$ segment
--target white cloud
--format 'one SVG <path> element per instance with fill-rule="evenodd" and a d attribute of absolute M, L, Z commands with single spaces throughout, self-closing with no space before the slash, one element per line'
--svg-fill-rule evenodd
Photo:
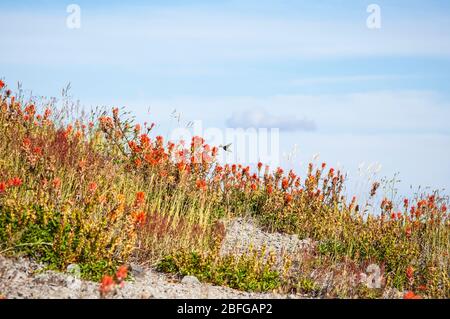
<path fill-rule="evenodd" d="M 450 103 L 442 96 L 436 93 L 427 91 L 381 91 L 344 94 L 314 95 L 279 95 L 260 97 L 241 96 L 231 97 L 182 97 L 162 99 L 152 99 L 137 101 L 116 101 L 111 103 L 127 105 L 137 110 L 142 109 L 146 110 L 150 106 L 155 117 L 160 119 L 169 118 L 170 112 L 175 108 L 183 113 L 184 118 L 191 120 L 202 119 L 209 125 L 223 126 L 232 114 L 236 122 L 250 123 L 241 118 L 242 110 L 249 110 L 251 116 L 246 116 L 254 123 L 266 121 L 266 125 L 276 121 L 286 121 L 286 119 L 313 119 L 316 124 L 318 133 L 330 132 L 337 133 L 368 133 L 372 134 L 391 133 L 443 133 L 450 134 L 450 129 L 448 122 L 450 115 Z M 267 110 L 267 115 L 258 110 Z M 102 104 L 106 101 L 95 101 Z"/>

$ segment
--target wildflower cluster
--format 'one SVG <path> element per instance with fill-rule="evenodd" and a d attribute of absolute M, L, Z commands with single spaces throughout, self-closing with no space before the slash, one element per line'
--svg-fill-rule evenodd
<path fill-rule="evenodd" d="M 190 259 L 179 252 L 197 252 L 206 260 L 215 256 L 215 249 L 223 238 L 224 229 L 217 231 L 222 221 L 241 216 L 252 217 L 266 230 L 298 235 L 302 239 L 309 238 L 318 243 L 310 256 L 311 274 L 326 264 L 329 270 L 336 265 L 377 263 L 383 270 L 383 287 L 394 287 L 424 296 L 449 297 L 449 236 L 448 199 L 437 193 L 418 195 L 399 204 L 388 198 L 382 200 L 378 214 L 364 214 L 381 187 L 378 181 L 371 186 L 368 202 L 361 202 L 355 197 L 348 198 L 344 194 L 346 176 L 340 171 L 323 164 L 309 164 L 304 175 L 259 163 L 254 167 L 237 164 L 220 165 L 217 160 L 219 148 L 208 144 L 202 137 L 196 136 L 190 141 L 166 141 L 162 136 L 154 134 L 155 123 L 140 125 L 123 119 L 118 108 L 95 115 L 89 122 L 81 118 L 70 121 L 60 118 L 61 111 L 51 103 L 19 100 L 0 80 L 0 250 L 22 251 L 62 269 L 73 262 L 84 266 L 84 276 L 98 280 L 131 257 L 153 263 L 166 261 L 165 271 L 179 272 L 189 268 Z M 271 269 L 252 273 L 245 258 L 221 257 L 204 268 L 214 276 L 205 276 L 206 280 L 229 283 L 234 287 L 248 287 L 256 282 L 260 290 L 265 287 L 263 277 L 269 275 L 268 287 L 279 286 L 287 278 L 275 277 Z M 232 279 L 221 281 L 221 272 L 234 267 L 244 267 L 255 280 L 242 285 Z M 303 290 L 316 290 L 313 280 L 292 269 L 283 272 Z M 127 277 L 117 273 L 115 277 L 103 277 L 101 290 L 104 295 Z M 176 267 L 168 265 L 169 259 Z"/>

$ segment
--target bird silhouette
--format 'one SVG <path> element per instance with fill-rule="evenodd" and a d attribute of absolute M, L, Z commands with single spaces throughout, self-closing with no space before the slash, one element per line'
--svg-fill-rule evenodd
<path fill-rule="evenodd" d="M 219 145 L 219 147 L 223 149 L 223 150 L 227 152 L 231 152 L 230 148 L 231 148 L 232 143 L 230 143 L 226 145 Z"/>

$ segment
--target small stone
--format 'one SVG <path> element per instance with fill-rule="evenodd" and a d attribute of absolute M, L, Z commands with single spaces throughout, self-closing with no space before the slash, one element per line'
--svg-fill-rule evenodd
<path fill-rule="evenodd" d="M 197 277 L 193 276 L 186 276 L 182 279 L 181 283 L 185 285 L 192 285 L 192 286 L 196 285 L 200 285 L 200 282 Z"/>
<path fill-rule="evenodd" d="M 140 277 L 144 275 L 144 268 L 143 268 L 139 265 L 135 263 L 131 263 L 130 265 L 130 269 L 131 273 L 134 277 Z"/>

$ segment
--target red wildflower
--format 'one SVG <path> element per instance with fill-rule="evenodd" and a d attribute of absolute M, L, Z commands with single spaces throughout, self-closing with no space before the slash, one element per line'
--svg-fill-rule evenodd
<path fill-rule="evenodd" d="M 6 188 L 7 186 L 5 182 L 0 182 L 0 194 L 6 191 Z"/>
<path fill-rule="evenodd" d="M 140 142 L 142 146 L 147 147 L 150 143 L 151 141 L 147 134 L 142 134 L 140 137 Z"/>
<path fill-rule="evenodd" d="M 16 177 L 11 179 L 8 181 L 8 184 L 9 186 L 18 187 L 22 185 L 22 180 L 20 178 Z"/>
<path fill-rule="evenodd" d="M 288 187 L 289 185 L 289 182 L 287 178 L 283 178 L 282 183 L 282 187 L 285 191 Z"/>
<path fill-rule="evenodd" d="M 24 110 L 29 116 L 33 116 L 35 114 L 36 110 L 34 104 L 30 104 L 26 106 Z"/>
<path fill-rule="evenodd" d="M 142 212 L 134 212 L 133 215 L 134 221 L 136 225 L 142 225 L 144 222 L 145 224 L 146 216 L 145 212 L 141 211 Z"/>
<path fill-rule="evenodd" d="M 116 277 L 118 280 L 120 282 L 126 279 L 128 275 L 128 267 L 124 265 L 123 265 L 119 267 L 116 273 Z"/>
<path fill-rule="evenodd" d="M 409 200 L 408 199 L 404 199 L 404 205 L 405 209 L 407 209 L 409 205 Z"/>
<path fill-rule="evenodd" d="M 5 85 L 5 84 L 1 79 L 0 81 L 0 89 L 2 89 Z"/>
<path fill-rule="evenodd" d="M 180 172 L 184 171 L 185 167 L 185 163 L 181 162 L 180 161 L 177 165 L 178 169 Z"/>
<path fill-rule="evenodd" d="M 286 204 L 289 204 L 292 200 L 292 195 L 290 194 L 286 194 L 285 198 Z"/>
<path fill-rule="evenodd" d="M 328 175 L 330 176 L 330 177 L 334 175 L 334 168 L 330 168 Z"/>
<path fill-rule="evenodd" d="M 202 155 L 202 163 L 208 164 L 212 162 L 212 158 L 207 152 L 203 152 Z"/>
<path fill-rule="evenodd" d="M 283 173 L 284 172 L 282 168 L 278 167 L 276 172 L 276 176 L 277 175 L 281 176 Z"/>
<path fill-rule="evenodd" d="M 263 165 L 260 161 L 257 165 L 258 167 L 258 171 L 260 171 Z"/>
<path fill-rule="evenodd" d="M 100 290 L 101 295 L 103 296 L 110 292 L 114 287 L 115 283 L 112 277 L 107 275 L 105 275 L 102 279 L 99 290 Z"/>
<path fill-rule="evenodd" d="M 22 144 L 23 148 L 27 149 L 30 148 L 32 142 L 31 142 L 30 138 L 26 137 L 23 140 Z"/>
<path fill-rule="evenodd" d="M 256 191 L 257 187 L 257 185 L 253 183 L 251 185 L 251 189 L 254 191 Z"/>
<path fill-rule="evenodd" d="M 67 137 L 71 134 L 73 130 L 73 126 L 69 124 L 66 129 L 65 132 L 65 136 Z"/>
<path fill-rule="evenodd" d="M 96 191 L 98 186 L 97 185 L 95 182 L 91 182 L 88 187 L 89 191 L 93 193 L 94 192 Z"/>
<path fill-rule="evenodd" d="M 423 292 L 427 290 L 427 287 L 424 285 L 420 285 L 418 288 L 418 290 Z"/>
<path fill-rule="evenodd" d="M 272 185 L 268 185 L 267 188 L 267 192 L 270 196 L 271 193 L 272 195 L 273 189 Z"/>
<path fill-rule="evenodd" d="M 447 212 L 447 206 L 444 204 L 441 208 L 441 210 L 443 213 Z"/>
<path fill-rule="evenodd" d="M 42 148 L 40 147 L 34 147 L 33 150 L 34 155 L 39 156 L 43 155 L 42 154 Z"/>
<path fill-rule="evenodd" d="M 142 162 L 140 158 L 136 158 L 134 162 L 136 167 L 139 168 L 142 164 Z"/>
<path fill-rule="evenodd" d="M 51 109 L 47 108 L 46 108 L 44 112 L 44 119 L 48 119 L 50 117 L 51 113 Z"/>
<path fill-rule="evenodd" d="M 417 295 L 413 292 L 412 291 L 408 291 L 404 296 L 403 299 L 422 299 L 421 297 Z"/>
<path fill-rule="evenodd" d="M 144 192 L 137 192 L 136 194 L 135 205 L 137 206 L 143 204 L 145 201 L 145 196 Z"/>
<path fill-rule="evenodd" d="M 410 227 L 407 227 L 405 231 L 407 237 L 410 237 L 412 232 Z"/>
<path fill-rule="evenodd" d="M 413 267 L 412 266 L 408 266 L 406 270 L 406 275 L 409 281 L 412 281 L 414 277 L 414 273 L 415 271 Z"/>
<path fill-rule="evenodd" d="M 61 181 L 60 178 L 55 178 L 52 183 L 53 187 L 53 188 L 58 189 L 59 189 L 61 185 Z"/>
<path fill-rule="evenodd" d="M 206 181 L 202 180 L 197 180 L 196 182 L 196 186 L 198 189 L 205 190 L 207 185 L 206 186 Z"/>

